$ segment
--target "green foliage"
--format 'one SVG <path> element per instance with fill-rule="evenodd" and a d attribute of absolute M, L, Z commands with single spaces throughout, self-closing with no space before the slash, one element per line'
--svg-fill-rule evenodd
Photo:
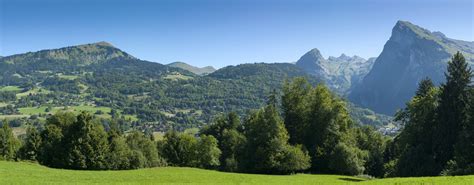
<path fill-rule="evenodd" d="M 13 134 L 12 130 L 9 126 L 6 121 L 4 121 L 1 128 L 0 129 L 0 160 L 14 160 L 16 156 L 16 153 L 18 149 L 20 144 Z"/>
<path fill-rule="evenodd" d="M 201 130 L 201 135 L 211 135 L 216 138 L 218 142 L 218 146 L 222 153 L 219 160 L 220 162 L 220 169 L 226 171 L 237 171 L 238 169 L 239 163 L 237 159 L 239 152 L 241 152 L 246 139 L 242 132 L 242 126 L 240 122 L 240 119 L 236 113 L 232 112 L 227 115 L 223 115 L 218 117 L 214 123 L 206 127 Z"/>
<path fill-rule="evenodd" d="M 386 167 L 390 167 L 388 175 L 397 176 L 421 176 L 445 174 L 471 174 L 474 170 L 472 152 L 474 152 L 472 135 L 473 131 L 472 116 L 473 110 L 470 106 L 470 99 L 473 95 L 473 88 L 468 85 L 471 83 L 472 71 L 468 66 L 463 56 L 459 52 L 454 55 L 452 59 L 448 64 L 448 70 L 446 74 L 446 83 L 442 84 L 440 90 L 434 87 L 432 82 L 426 79 L 421 82 L 414 98 L 408 103 L 405 109 L 397 113 L 397 119 L 402 121 L 405 125 L 403 131 L 395 138 L 385 152 L 388 154 Z"/>
<path fill-rule="evenodd" d="M 402 121 L 405 126 L 404 130 L 398 135 L 398 146 L 400 151 L 396 173 L 397 176 L 418 176 L 435 175 L 439 174 L 434 159 L 432 138 L 433 140 L 433 129 L 435 120 L 436 110 L 438 107 L 438 90 L 429 79 L 421 81 L 415 97 L 408 103 L 405 109 L 397 113 L 396 119 Z"/>
<path fill-rule="evenodd" d="M 114 137 L 110 138 L 109 152 L 106 156 L 107 166 L 108 164 L 108 169 L 117 170 L 130 169 L 134 169 L 145 166 L 144 162 L 140 162 L 146 160 L 144 159 L 137 159 L 137 161 L 139 161 L 132 165 L 132 151 L 128 146 L 124 137 L 116 136 L 118 137 Z"/>
<path fill-rule="evenodd" d="M 164 140 L 160 142 L 158 146 L 160 150 L 160 152 L 169 164 L 175 166 L 201 167 L 202 168 L 214 168 L 220 165 L 219 159 L 221 152 L 218 147 L 217 140 L 212 136 L 200 135 L 202 136 L 198 139 L 191 135 L 183 133 L 178 133 L 174 131 L 170 131 L 165 134 Z"/>
<path fill-rule="evenodd" d="M 312 163 L 311 167 L 314 172 L 323 172 L 340 171 L 340 169 L 333 169 L 329 164 L 334 148 L 338 143 L 348 141 L 345 143 L 351 147 L 355 147 L 355 142 L 348 140 L 353 140 L 349 130 L 352 126 L 352 121 L 349 116 L 345 103 L 335 95 L 324 85 L 319 85 L 314 88 L 310 86 L 306 80 L 301 78 L 295 78 L 292 83 L 287 82 L 284 86 L 282 101 L 283 108 L 283 112 L 285 119 L 285 125 L 289 132 L 291 141 L 295 144 L 301 144 L 308 149 Z"/>
<path fill-rule="evenodd" d="M 195 147 L 197 146 L 197 140 L 193 136 L 186 134 L 181 134 L 174 131 L 170 131 L 165 134 L 164 138 L 163 143 L 159 145 L 160 147 L 160 152 L 169 164 L 173 166 L 193 166 L 196 164 L 197 152 Z"/>
<path fill-rule="evenodd" d="M 82 113 L 77 117 L 77 121 L 71 125 L 68 131 L 69 135 L 65 138 L 67 150 L 66 150 L 68 162 L 67 166 L 74 169 L 91 169 L 93 170 L 106 169 L 107 165 L 106 156 L 109 151 L 108 148 L 107 134 L 104 130 L 102 126 L 95 122 L 93 122 L 92 116 L 87 113 Z"/>
<path fill-rule="evenodd" d="M 244 126 L 245 130 L 244 131 L 247 140 L 241 160 L 244 170 L 246 171 L 258 173 L 286 173 L 308 169 L 310 160 L 308 154 L 302 151 L 300 147 L 292 147 L 288 142 L 289 138 L 282 119 L 276 109 L 275 105 L 267 105 L 267 106 L 251 114 L 246 120 Z"/>
<path fill-rule="evenodd" d="M 40 134 L 36 128 L 32 126 L 28 128 L 26 133 L 26 137 L 19 151 L 19 155 L 21 159 L 25 160 L 36 161 L 38 158 L 41 149 L 42 141 Z"/>
<path fill-rule="evenodd" d="M 40 163 L 51 167 L 75 169 L 100 170 L 111 169 L 132 169 L 167 165 L 160 156 L 156 147 L 156 143 L 142 133 L 138 132 L 132 132 L 126 136 L 122 136 L 120 131 L 116 122 L 112 121 L 108 127 L 110 132 L 108 134 L 102 125 L 88 113 L 84 112 L 78 115 L 71 113 L 64 113 L 60 112 L 47 120 L 44 130 L 39 134 L 33 130 L 28 132 L 25 143 L 20 153 L 24 159 L 35 160 L 37 154 L 37 159 Z"/>
<path fill-rule="evenodd" d="M 456 53 L 448 64 L 446 76 L 446 83 L 442 84 L 439 105 L 437 112 L 437 116 L 436 129 L 433 142 L 435 146 L 434 150 L 435 152 L 435 161 L 437 165 L 437 171 L 441 171 L 446 165 L 449 160 L 453 158 L 454 152 L 454 148 L 463 129 L 468 124 L 469 112 L 468 106 L 469 98 L 469 85 L 471 82 L 472 72 L 462 54 L 458 52 Z"/>
<path fill-rule="evenodd" d="M 213 136 L 209 136 L 203 135 L 200 138 L 198 143 L 196 147 L 197 147 L 197 156 L 198 160 L 197 167 L 204 168 L 214 168 L 220 165 L 220 163 L 219 159 L 221 154 L 221 150 L 218 147 L 218 141 Z"/>
<path fill-rule="evenodd" d="M 471 88 L 470 97 L 471 95 L 470 101 L 469 122 L 463 126 L 463 132 L 462 130 L 459 136 L 459 139 L 455 147 L 454 158 L 448 163 L 448 167 L 445 173 L 453 175 L 465 175 L 474 173 L 474 114 L 474 88 Z"/>
<path fill-rule="evenodd" d="M 355 134 L 357 138 L 357 145 L 360 150 L 366 151 L 368 155 L 366 159 L 365 166 L 365 172 L 363 173 L 376 177 L 383 177 L 385 174 L 384 165 L 384 161 L 385 151 L 387 143 L 388 138 L 384 136 L 380 133 L 373 129 L 373 127 L 368 126 L 359 127 L 355 128 Z"/>
<path fill-rule="evenodd" d="M 308 126 L 306 122 L 305 123 L 305 118 L 303 113 L 306 108 L 306 102 L 305 98 L 312 88 L 311 84 L 303 78 L 295 78 L 291 83 L 286 81 L 283 87 L 282 106 L 284 117 L 285 126 L 288 131 L 290 138 L 290 143 L 295 144 L 300 143 L 305 143 L 305 130 Z"/>
<path fill-rule="evenodd" d="M 341 142 L 336 145 L 330 155 L 329 167 L 336 173 L 340 174 L 351 175 L 358 175 L 363 173 L 365 169 L 364 165 L 365 163 L 365 158 L 367 157 L 367 153 L 355 147 L 351 147 Z"/>
<path fill-rule="evenodd" d="M 126 138 L 126 142 L 132 152 L 134 157 L 134 161 L 140 161 L 136 163 L 133 164 L 140 164 L 140 166 L 134 166 L 131 168 L 154 167 L 159 166 L 163 166 L 166 164 L 159 154 L 156 145 L 156 143 L 142 133 L 137 131 L 133 131 L 132 133 L 128 134 Z"/>

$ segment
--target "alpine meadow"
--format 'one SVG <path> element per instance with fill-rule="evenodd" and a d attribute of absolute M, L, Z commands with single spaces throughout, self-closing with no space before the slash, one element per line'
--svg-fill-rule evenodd
<path fill-rule="evenodd" d="M 395 185 L 412 184 L 474 184 L 474 3 L 469 0 L 418 0 L 410 1 L 330 0 L 307 1 L 234 0 L 226 1 L 200 0 L 194 1 L 94 0 L 0 0 L 0 184 L 315 184 Z"/>

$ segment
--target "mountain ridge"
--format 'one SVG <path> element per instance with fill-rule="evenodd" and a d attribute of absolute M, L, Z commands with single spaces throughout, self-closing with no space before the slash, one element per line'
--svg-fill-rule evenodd
<path fill-rule="evenodd" d="M 356 55 L 352 56 L 353 57 L 348 56 L 343 53 L 339 57 L 329 56 L 327 59 L 323 57 L 318 49 L 314 48 L 303 55 L 296 63 L 296 65 L 308 73 L 312 75 L 322 79 L 331 89 L 337 92 L 341 95 L 347 94 L 350 90 L 353 85 L 360 82 L 372 67 L 374 60 L 367 60 L 363 58 Z"/>
<path fill-rule="evenodd" d="M 455 52 L 459 51 L 464 54 L 468 63 L 473 67 L 474 61 L 474 45 L 467 41 L 463 41 L 447 38 L 440 32 L 433 32 L 411 23 L 407 21 L 398 21 L 392 30 L 392 35 L 386 43 L 383 50 L 376 60 L 372 68 L 359 85 L 355 86 L 349 95 L 349 99 L 356 104 L 369 108 L 377 112 L 392 115 L 398 109 L 404 107 L 406 102 L 413 96 L 419 81 L 426 77 L 431 78 L 435 84 L 441 84 L 444 80 L 444 73 L 448 61 Z"/>
<path fill-rule="evenodd" d="M 180 68 L 186 70 L 187 70 L 194 73 L 198 75 L 204 75 L 209 74 L 217 70 L 215 68 L 211 66 L 199 67 L 193 66 L 184 62 L 177 61 L 172 63 L 166 64 L 168 66 Z"/>

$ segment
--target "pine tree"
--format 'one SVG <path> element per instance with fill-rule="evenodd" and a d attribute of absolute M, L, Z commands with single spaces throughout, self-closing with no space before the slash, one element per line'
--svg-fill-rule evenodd
<path fill-rule="evenodd" d="M 436 175 L 440 172 L 435 170 L 434 155 L 432 151 L 433 146 L 432 142 L 433 132 L 433 128 L 435 124 L 435 116 L 438 104 L 438 90 L 434 86 L 430 79 L 423 79 L 420 83 L 415 96 L 407 105 L 405 109 L 397 113 L 396 120 L 402 121 L 405 126 L 401 133 L 397 137 L 397 145 L 400 147 L 401 153 L 397 162 L 397 166 L 395 172 L 397 176 L 419 176 Z"/>
<path fill-rule="evenodd" d="M 0 160 L 14 160 L 15 158 L 16 153 L 19 147 L 19 142 L 15 137 L 13 134 L 12 130 L 9 126 L 6 120 L 5 122 L 4 120 L 3 125 L 0 129 Z"/>
<path fill-rule="evenodd" d="M 34 161 L 38 160 L 38 156 L 41 148 L 42 141 L 40 134 L 35 127 L 29 127 L 26 133 L 26 137 L 24 143 L 20 149 L 20 151 L 19 151 L 21 159 Z"/>
<path fill-rule="evenodd" d="M 474 88 L 471 87 L 470 102 L 469 121 L 465 126 L 464 124 L 463 130 L 460 134 L 459 140 L 455 148 L 455 154 L 454 159 L 451 163 L 450 169 L 449 169 L 448 173 L 452 175 L 463 175 L 474 174 L 474 115 Z"/>
<path fill-rule="evenodd" d="M 463 55 L 458 51 L 448 63 L 448 71 L 445 75 L 446 77 L 446 81 L 441 88 L 440 101 L 437 113 L 438 115 L 436 128 L 436 132 L 433 137 L 435 144 L 434 146 L 435 158 L 437 165 L 436 171 L 440 172 L 444 169 L 448 161 L 453 158 L 454 146 L 456 144 L 463 126 L 467 124 L 469 115 L 468 104 L 468 96 L 469 84 L 471 79 L 472 73 Z"/>

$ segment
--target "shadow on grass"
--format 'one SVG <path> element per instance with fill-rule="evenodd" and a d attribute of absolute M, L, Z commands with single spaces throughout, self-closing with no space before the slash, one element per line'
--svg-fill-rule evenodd
<path fill-rule="evenodd" d="M 352 182 L 356 182 L 365 181 L 363 179 L 359 179 L 349 178 L 343 177 L 345 178 L 337 178 L 340 180 L 348 181 Z"/>

